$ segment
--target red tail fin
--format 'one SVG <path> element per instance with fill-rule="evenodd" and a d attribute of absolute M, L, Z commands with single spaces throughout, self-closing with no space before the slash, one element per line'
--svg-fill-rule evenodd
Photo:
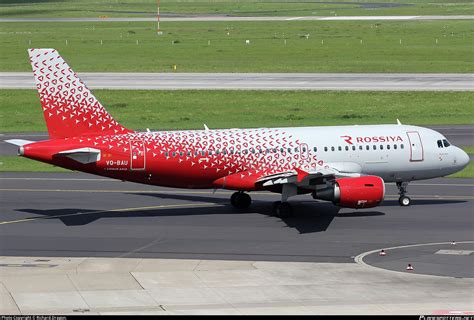
<path fill-rule="evenodd" d="M 95 97 L 92 93 L 63 59 L 55 49 L 29 49 L 28 51 L 45 119 L 49 134 L 51 138 L 62 138 L 87 135 L 100 135 L 125 133 L 130 131 L 116 122 Z"/>

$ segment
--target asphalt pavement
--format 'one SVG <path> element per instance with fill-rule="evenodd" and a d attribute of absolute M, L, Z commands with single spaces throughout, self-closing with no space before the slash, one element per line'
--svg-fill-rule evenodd
<path fill-rule="evenodd" d="M 424 73 L 87 73 L 79 73 L 82 80 L 92 89 L 125 89 L 129 90 L 148 89 L 176 90 L 183 89 L 193 89 L 210 90 L 214 89 L 239 90 L 340 90 L 363 91 L 474 91 L 474 74 L 440 73 L 436 74 Z M 0 89 L 29 89 L 36 88 L 32 72 L 0 72 Z"/>
<path fill-rule="evenodd" d="M 229 205 L 230 191 L 174 189 L 130 183 L 79 173 L 1 173 L 0 180 L 2 215 L 0 226 L 0 256 L 72 256 L 148 258 L 210 259 L 352 263 L 358 254 L 376 249 L 412 244 L 473 240 L 474 214 L 474 179 L 438 179 L 410 183 L 407 193 L 414 199 L 411 207 L 399 207 L 396 187 L 390 183 L 387 187 L 386 198 L 382 206 L 365 210 L 341 209 L 327 202 L 318 202 L 307 196 L 300 196 L 290 199 L 294 207 L 294 216 L 283 219 L 270 216 L 272 202 L 279 200 L 279 195 L 265 192 L 251 193 L 254 202 L 249 209 L 242 211 L 235 209 Z M 461 273 L 472 272 L 470 264 L 456 269 Z"/>

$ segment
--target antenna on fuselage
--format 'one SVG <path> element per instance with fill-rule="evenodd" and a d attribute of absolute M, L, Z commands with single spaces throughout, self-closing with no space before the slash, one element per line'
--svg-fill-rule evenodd
<path fill-rule="evenodd" d="M 397 117 L 397 123 L 398 125 L 402 125 L 402 124 Z"/>
<path fill-rule="evenodd" d="M 204 129 L 205 131 L 209 131 L 210 130 L 206 124 L 204 124 Z"/>

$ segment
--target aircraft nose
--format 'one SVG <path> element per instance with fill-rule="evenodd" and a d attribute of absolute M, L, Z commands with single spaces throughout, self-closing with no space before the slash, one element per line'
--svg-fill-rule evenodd
<path fill-rule="evenodd" d="M 464 168 L 465 167 L 469 164 L 470 160 L 470 158 L 468 154 L 463 150 L 462 149 L 458 149 L 457 156 L 457 164 L 460 168 Z"/>

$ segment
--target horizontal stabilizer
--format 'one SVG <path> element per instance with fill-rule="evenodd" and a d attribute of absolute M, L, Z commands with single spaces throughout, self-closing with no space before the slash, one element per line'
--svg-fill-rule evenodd
<path fill-rule="evenodd" d="M 5 142 L 18 146 L 23 146 L 30 143 L 33 143 L 34 141 L 25 140 L 21 139 L 8 139 L 10 140 L 5 140 Z"/>
<path fill-rule="evenodd" d="M 56 155 L 63 156 L 64 156 L 81 163 L 86 164 L 96 162 L 100 160 L 101 156 L 100 150 L 92 148 L 87 147 L 85 148 L 81 148 L 63 151 L 60 152 Z"/>

